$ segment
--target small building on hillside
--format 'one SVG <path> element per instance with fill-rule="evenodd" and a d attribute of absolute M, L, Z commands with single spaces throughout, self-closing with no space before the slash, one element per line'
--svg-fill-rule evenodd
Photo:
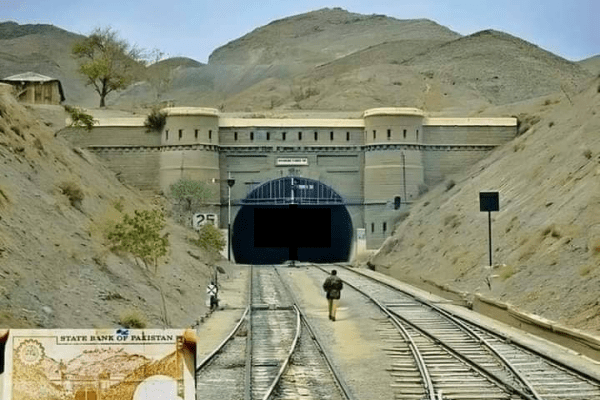
<path fill-rule="evenodd" d="M 0 82 L 12 85 L 15 89 L 15 95 L 20 102 L 34 104 L 53 104 L 57 105 L 65 100 L 64 92 L 60 80 L 32 72 L 27 72 L 20 74 L 14 75 L 0 80 Z"/>

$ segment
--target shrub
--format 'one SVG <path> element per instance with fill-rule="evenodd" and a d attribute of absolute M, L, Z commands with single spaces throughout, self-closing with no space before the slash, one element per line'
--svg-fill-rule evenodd
<path fill-rule="evenodd" d="M 62 192 L 69 200 L 70 204 L 74 207 L 79 208 L 83 199 L 84 199 L 84 194 L 80 187 L 76 183 L 72 182 L 62 182 L 59 187 Z"/>
<path fill-rule="evenodd" d="M 448 191 L 452 189 L 456 184 L 454 180 L 449 180 L 446 184 L 446 191 Z"/>
<path fill-rule="evenodd" d="M 194 201 L 201 204 L 205 203 L 212 194 L 212 190 L 208 186 L 208 185 L 202 182 L 184 178 L 182 178 L 170 186 L 169 190 L 171 197 L 179 202 L 185 201 L 186 206 L 186 210 L 190 210 Z"/>
<path fill-rule="evenodd" d="M 94 119 L 92 115 L 88 114 L 82 109 L 78 107 L 74 107 L 67 105 L 64 106 L 65 111 L 69 114 L 71 120 L 70 127 L 79 127 L 91 132 L 93 128 L 94 124 L 98 122 L 98 121 Z"/>
<path fill-rule="evenodd" d="M 579 275 L 583 277 L 588 275 L 592 270 L 593 268 L 591 264 L 587 264 L 589 265 L 584 265 L 579 268 Z"/>
<path fill-rule="evenodd" d="M 124 203 L 123 205 L 124 200 L 122 196 L 118 199 L 113 201 L 113 207 L 118 211 L 122 213 L 124 209 Z"/>
<path fill-rule="evenodd" d="M 456 228 L 456 227 L 460 226 L 461 222 L 459 216 L 455 214 L 450 214 L 452 215 L 447 215 L 444 219 L 444 226 L 448 226 L 452 229 Z"/>
<path fill-rule="evenodd" d="M 146 210 L 143 211 L 135 210 L 133 218 L 126 213 L 123 218 L 123 222 L 117 224 L 108 230 L 107 239 L 110 241 L 112 250 L 120 250 L 128 252 L 142 259 L 147 269 L 149 264 L 154 265 L 154 272 L 157 273 L 159 258 L 166 255 L 169 246 L 168 233 L 163 235 L 160 233 L 165 226 L 165 218 L 162 212 L 158 210 L 154 210 L 150 211 Z"/>
<path fill-rule="evenodd" d="M 546 237 L 546 236 L 550 235 L 555 238 L 559 238 L 563 236 L 562 235 L 559 230 L 558 230 L 554 224 L 552 224 L 545 228 L 542 232 L 542 236 Z"/>
<path fill-rule="evenodd" d="M 157 108 L 153 108 L 149 115 L 147 117 L 144 123 L 145 128 L 147 133 L 154 132 L 162 132 L 166 122 L 167 113 Z"/>
<path fill-rule="evenodd" d="M 320 90 L 318 88 L 310 86 L 306 88 L 304 86 L 300 86 L 298 87 L 292 87 L 291 90 L 291 94 L 295 102 L 299 102 L 313 96 L 320 94 Z"/>
<path fill-rule="evenodd" d="M 589 149 L 585 149 L 583 152 L 584 157 L 588 159 L 591 159 L 593 154 L 592 155 L 592 151 Z"/>
<path fill-rule="evenodd" d="M 10 202 L 9 198 L 8 197 L 1 187 L 0 188 L 0 204 L 2 204 L 2 202 L 6 202 L 6 203 Z"/>
<path fill-rule="evenodd" d="M 504 281 L 511 277 L 512 276 L 516 273 L 516 269 L 512 266 L 508 265 L 503 268 L 502 269 L 499 274 L 499 277 Z"/>
<path fill-rule="evenodd" d="M 138 310 L 132 309 L 128 309 L 130 310 L 125 310 L 120 313 L 119 318 L 119 324 L 125 328 L 132 329 L 144 329 L 147 325 L 147 321 L 145 316 Z"/>
<path fill-rule="evenodd" d="M 212 224 L 203 224 L 199 232 L 197 240 L 192 240 L 192 243 L 208 251 L 217 253 L 223 250 L 226 245 L 226 241 L 224 236 L 218 228 Z"/>

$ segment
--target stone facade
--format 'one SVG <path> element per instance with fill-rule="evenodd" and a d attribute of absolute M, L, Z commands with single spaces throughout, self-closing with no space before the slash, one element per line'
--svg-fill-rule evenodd
<path fill-rule="evenodd" d="M 225 182 L 229 174 L 237 183 L 231 188 L 232 208 L 232 223 L 244 200 L 258 185 L 283 176 L 299 176 L 316 180 L 326 184 L 343 197 L 352 220 L 353 229 L 365 229 L 367 249 L 378 248 L 391 233 L 394 221 L 426 187 L 440 182 L 486 156 L 490 151 L 515 137 L 517 129 L 516 118 L 428 118 L 422 110 L 411 108 L 382 108 L 366 110 L 360 118 L 333 119 L 289 118 L 239 118 L 213 109 L 178 107 L 165 109 L 167 116 L 165 128 L 159 133 L 144 133 L 143 121 L 128 122 L 103 121 L 89 133 L 70 134 L 77 145 L 87 148 L 99 156 L 128 183 L 145 190 L 166 191 L 171 184 L 183 177 L 200 180 L 212 185 L 219 185 L 212 202 L 221 208 L 220 217 L 221 227 L 227 228 L 228 187 Z M 399 210 L 393 207 L 394 197 L 401 197 L 402 205 Z"/>

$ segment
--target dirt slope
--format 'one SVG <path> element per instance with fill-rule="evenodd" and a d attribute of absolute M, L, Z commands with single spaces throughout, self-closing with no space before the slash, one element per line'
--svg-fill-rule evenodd
<path fill-rule="evenodd" d="M 172 326 L 190 326 L 204 311 L 204 289 L 210 274 L 203 253 L 186 242 L 189 230 L 172 224 L 168 226 L 173 250 L 156 276 L 125 255 L 119 256 L 109 251 L 104 238 L 107 227 L 122 217 L 120 210 L 130 213 L 135 209 L 149 209 L 163 204 L 122 185 L 95 157 L 84 151 L 69 146 L 31 113 L 7 94 L 4 86 L 0 95 L 0 262 L 0 328 L 35 327 L 51 328 L 88 327 L 116 327 L 122 312 L 133 308 L 148 320 L 148 326 L 162 327 L 159 285 L 163 285 Z M 80 188 L 83 193 L 83 202 L 72 204 L 61 188 L 65 182 Z M 54 113 L 62 114 L 62 108 L 55 107 Z"/>
<path fill-rule="evenodd" d="M 589 71 L 590 72 L 595 75 L 600 75 L 600 55 L 595 55 L 597 56 L 590 57 L 586 59 L 579 61 L 578 64 Z"/>
<path fill-rule="evenodd" d="M 436 187 L 411 207 L 409 216 L 396 227 L 394 235 L 388 239 L 371 261 L 381 271 L 404 280 L 419 282 L 424 279 L 471 293 L 477 292 L 510 303 L 526 311 L 596 334 L 600 334 L 600 302 L 597 295 L 600 282 L 600 134 L 600 80 L 596 79 L 584 92 L 572 98 L 572 104 L 564 96 L 559 103 L 545 102 L 528 131 L 471 168 L 466 173 Z M 493 214 L 493 254 L 495 269 L 488 268 L 487 213 L 479 212 L 479 191 L 499 191 L 501 211 Z"/>

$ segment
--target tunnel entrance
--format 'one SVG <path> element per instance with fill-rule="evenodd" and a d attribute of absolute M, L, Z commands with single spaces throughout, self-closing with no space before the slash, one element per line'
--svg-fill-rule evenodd
<path fill-rule="evenodd" d="M 233 224 L 232 249 L 236 263 L 251 264 L 280 264 L 290 260 L 320 263 L 345 262 L 349 260 L 352 241 L 352 222 L 343 198 L 330 187 L 316 180 L 298 177 L 285 177 L 266 182 L 254 189 L 242 202 L 242 206 Z"/>

